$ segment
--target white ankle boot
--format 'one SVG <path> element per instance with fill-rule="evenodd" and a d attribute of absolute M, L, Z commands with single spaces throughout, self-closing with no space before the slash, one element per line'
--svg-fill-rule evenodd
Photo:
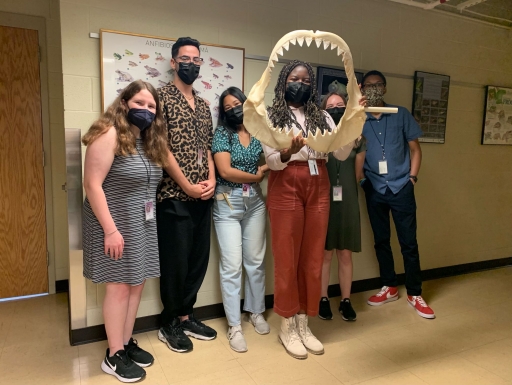
<path fill-rule="evenodd" d="M 286 350 L 288 354 L 295 358 L 299 359 L 303 359 L 307 358 L 307 352 L 297 332 L 295 324 L 295 319 L 292 315 L 292 317 L 286 318 L 283 317 L 279 334 L 279 340 Z"/>
<path fill-rule="evenodd" d="M 296 314 L 295 317 L 295 322 L 297 326 L 298 333 L 301 340 L 306 349 L 312 354 L 319 355 L 324 353 L 324 348 L 322 344 L 312 333 L 308 325 L 308 316 L 305 314 Z"/>

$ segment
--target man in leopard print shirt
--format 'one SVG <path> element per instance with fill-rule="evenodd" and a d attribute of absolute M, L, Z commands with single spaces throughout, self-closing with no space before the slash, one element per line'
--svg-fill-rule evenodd
<path fill-rule="evenodd" d="M 215 189 L 215 169 L 211 152 L 213 133 L 211 113 L 204 100 L 196 95 L 192 85 L 199 73 L 203 60 L 200 56 L 199 44 L 197 40 L 187 37 L 178 39 L 172 48 L 171 66 L 175 72 L 174 82 L 160 88 L 158 92 L 168 130 L 169 157 L 170 165 L 165 172 L 157 193 L 157 224 L 161 272 L 160 285 L 160 295 L 164 308 L 162 312 L 162 325 L 157 336 L 173 351 L 186 352 L 192 350 L 193 345 L 188 336 L 204 340 L 210 340 L 216 338 L 216 331 L 197 320 L 193 315 L 193 307 L 206 272 L 209 259 L 210 245 L 212 197 Z"/>

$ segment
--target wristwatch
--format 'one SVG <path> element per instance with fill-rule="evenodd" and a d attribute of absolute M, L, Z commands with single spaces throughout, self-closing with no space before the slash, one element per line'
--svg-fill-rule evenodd
<path fill-rule="evenodd" d="M 410 175 L 410 179 L 411 179 L 415 182 L 413 183 L 417 183 L 418 179 L 416 176 L 412 175 Z"/>

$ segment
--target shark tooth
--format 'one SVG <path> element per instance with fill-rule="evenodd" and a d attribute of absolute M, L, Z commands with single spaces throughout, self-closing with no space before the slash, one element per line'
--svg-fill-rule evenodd
<path fill-rule="evenodd" d="M 316 38 L 315 41 L 318 49 L 319 47 L 320 49 L 320 47 L 322 43 L 322 39 L 320 38 Z"/>
<path fill-rule="evenodd" d="M 285 55 L 284 54 L 283 51 L 283 47 L 281 47 L 277 50 L 277 54 L 281 56 Z"/>
<path fill-rule="evenodd" d="M 312 41 L 312 37 L 309 37 L 309 36 L 305 38 L 307 46 L 309 47 Z"/>
<path fill-rule="evenodd" d="M 287 42 L 283 44 L 283 48 L 287 51 L 289 50 L 289 43 L 291 42 Z"/>
<path fill-rule="evenodd" d="M 337 51 L 337 55 L 339 56 L 343 53 L 343 49 L 339 47 L 338 47 Z"/>
<path fill-rule="evenodd" d="M 324 40 L 323 43 L 324 50 L 328 50 L 326 49 L 330 46 L 331 42 L 327 40 Z"/>
<path fill-rule="evenodd" d="M 337 48 L 338 47 L 337 44 L 333 43 L 331 43 L 331 50 L 333 50 Z"/>
<path fill-rule="evenodd" d="M 274 62 L 272 61 L 269 62 L 269 67 L 272 68 L 274 67 Z"/>
<path fill-rule="evenodd" d="M 271 59 L 273 61 L 278 62 L 278 58 L 277 53 L 275 54 L 274 55 Z"/>
<path fill-rule="evenodd" d="M 302 46 L 304 42 L 304 37 L 298 37 L 297 40 L 298 44 L 302 47 Z"/>
<path fill-rule="evenodd" d="M 297 39 L 295 38 L 291 39 L 290 41 L 288 41 L 294 45 L 296 45 L 297 41 Z"/>

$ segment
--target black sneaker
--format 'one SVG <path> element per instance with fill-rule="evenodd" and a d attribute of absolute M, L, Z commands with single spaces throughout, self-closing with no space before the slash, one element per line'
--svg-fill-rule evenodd
<path fill-rule="evenodd" d="M 339 311 L 342 316 L 342 319 L 346 321 L 355 321 L 356 319 L 356 313 L 354 310 L 352 306 L 349 298 L 345 298 L 340 302 Z"/>
<path fill-rule="evenodd" d="M 130 338 L 129 344 L 124 346 L 127 356 L 136 364 L 141 367 L 147 367 L 152 365 L 154 361 L 154 357 L 148 352 L 140 348 L 136 339 Z"/>
<path fill-rule="evenodd" d="M 192 341 L 190 339 L 184 332 L 182 327 L 177 317 L 172 323 L 167 326 L 160 328 L 158 335 L 159 340 L 167 344 L 168 348 L 174 351 L 182 353 L 191 351 L 193 347 Z"/>
<path fill-rule="evenodd" d="M 189 315 L 189 319 L 181 322 L 181 326 L 183 329 L 185 334 L 201 340 L 212 340 L 216 338 L 217 332 L 212 328 L 206 325 L 199 320 L 195 319 L 193 315 Z"/>
<path fill-rule="evenodd" d="M 101 369 L 106 373 L 115 376 L 120 381 L 126 383 L 131 383 L 140 381 L 144 379 L 146 375 L 146 371 L 137 365 L 129 358 L 124 350 L 119 350 L 111 357 L 109 357 L 109 349 L 107 349 L 105 358 L 101 365 Z"/>
<path fill-rule="evenodd" d="M 328 298 L 326 297 L 322 297 L 320 301 L 319 310 L 319 315 L 318 313 L 319 318 L 323 319 L 324 320 L 332 320 L 333 316 L 330 306 L 330 302 Z"/>

